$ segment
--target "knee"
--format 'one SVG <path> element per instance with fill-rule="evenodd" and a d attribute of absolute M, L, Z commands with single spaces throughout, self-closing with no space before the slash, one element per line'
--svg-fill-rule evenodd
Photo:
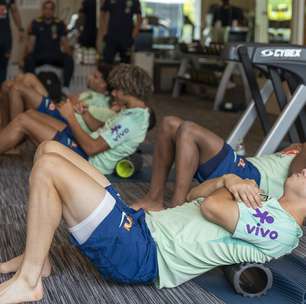
<path fill-rule="evenodd" d="M 161 122 L 161 128 L 163 132 L 168 132 L 172 133 L 174 131 L 176 132 L 177 130 L 183 122 L 183 120 L 177 117 L 173 116 L 167 116 L 163 118 Z"/>
<path fill-rule="evenodd" d="M 36 81 L 36 78 L 34 74 L 30 73 L 25 73 L 27 74 L 24 74 L 23 80 L 23 84 L 27 86 L 28 86 L 35 81 Z"/>
<path fill-rule="evenodd" d="M 50 140 L 46 141 L 43 141 L 38 147 L 35 154 L 35 159 L 34 157 L 35 162 L 40 158 L 45 155 L 47 154 L 54 153 L 58 150 L 58 147 L 59 143 L 55 141 L 51 141 Z"/>
<path fill-rule="evenodd" d="M 10 90 L 10 94 L 14 94 L 14 93 L 18 92 L 19 87 L 20 89 L 20 84 L 16 82 L 15 82 L 11 85 Z"/>
<path fill-rule="evenodd" d="M 34 165 L 29 179 L 31 185 L 32 184 L 37 180 L 41 181 L 47 178 L 48 179 L 52 178 L 56 170 L 61 167 L 62 163 L 62 159 L 59 155 L 52 153 L 48 153 L 43 155 L 36 161 Z"/>
<path fill-rule="evenodd" d="M 22 128 L 26 126 L 29 119 L 29 117 L 28 113 L 24 112 L 19 114 L 12 120 L 12 122 L 11 123 L 13 127 L 18 128 Z"/>
<path fill-rule="evenodd" d="M 192 139 L 194 137 L 195 131 L 197 127 L 198 126 L 194 123 L 189 121 L 184 121 L 180 126 L 177 133 L 177 138 L 187 138 Z"/>
<path fill-rule="evenodd" d="M 12 88 L 14 84 L 14 81 L 12 80 L 7 80 L 2 84 L 1 89 L 2 93 L 7 94 L 9 93 Z"/>

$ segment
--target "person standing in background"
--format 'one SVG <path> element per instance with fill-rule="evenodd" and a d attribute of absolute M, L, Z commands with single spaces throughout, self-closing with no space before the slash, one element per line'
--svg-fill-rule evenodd
<path fill-rule="evenodd" d="M 14 0 L 0 0 L 0 86 L 6 80 L 7 74 L 7 69 L 11 51 L 12 45 L 12 35 L 10 23 L 10 13 L 11 13 L 15 24 L 19 32 L 19 38 L 21 42 L 24 38 L 24 28 L 22 27 L 22 23 L 19 11 L 17 5 Z"/>
<path fill-rule="evenodd" d="M 61 20 L 55 17 L 55 11 L 56 7 L 55 2 L 51 0 L 43 1 L 42 8 L 42 12 L 41 16 L 33 20 L 30 26 L 29 33 L 29 39 L 26 52 L 27 52 L 24 68 L 25 72 L 31 73 L 35 73 L 35 68 L 40 65 L 49 64 L 63 68 L 64 84 L 63 92 L 67 94 L 71 79 L 72 79 L 74 68 L 74 63 L 67 37 L 67 32 L 65 23 Z"/>
<path fill-rule="evenodd" d="M 220 6 L 218 6 L 214 9 L 213 16 L 213 26 L 225 27 L 230 26 L 239 26 L 243 20 L 243 13 L 241 8 L 231 5 L 230 0 L 223 0 L 220 2 L 222 2 Z"/>
<path fill-rule="evenodd" d="M 79 42 L 81 46 L 87 47 L 91 47 L 95 48 L 96 46 L 97 32 L 97 23 L 96 25 L 97 20 L 96 16 L 97 12 L 97 1 L 95 0 L 83 0 L 82 3 L 79 13 L 80 13 L 80 16 L 83 20 L 83 29 L 79 38 Z"/>
<path fill-rule="evenodd" d="M 139 33 L 142 24 L 141 7 L 139 0 L 103 0 L 101 7 L 100 23 L 97 42 L 97 48 L 100 53 L 103 47 L 103 62 L 110 64 L 114 62 L 116 54 L 119 53 L 121 62 L 128 63 L 130 60 L 131 49 L 135 39 Z M 136 16 L 136 22 L 134 22 L 134 16 Z"/>

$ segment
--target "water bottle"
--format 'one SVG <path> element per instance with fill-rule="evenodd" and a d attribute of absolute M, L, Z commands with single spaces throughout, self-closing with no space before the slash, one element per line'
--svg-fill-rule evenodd
<path fill-rule="evenodd" d="M 236 153 L 241 156 L 245 156 L 246 154 L 246 152 L 244 144 L 242 139 L 240 140 L 239 140 L 235 150 Z"/>

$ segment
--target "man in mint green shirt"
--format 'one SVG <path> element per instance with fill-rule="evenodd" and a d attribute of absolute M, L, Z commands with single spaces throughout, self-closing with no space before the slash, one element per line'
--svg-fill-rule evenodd
<path fill-rule="evenodd" d="M 296 247 L 302 234 L 301 225 L 306 216 L 306 169 L 289 177 L 285 184 L 284 194 L 279 200 L 267 196 L 256 210 L 246 207 L 243 202 L 237 203 L 227 188 L 235 188 L 237 192 L 250 198 L 259 190 L 255 183 L 232 175 L 216 178 L 200 185 L 197 189 L 189 194 L 192 200 L 195 192 L 200 192 L 201 196 L 207 197 L 203 202 L 199 199 L 168 210 L 146 213 L 141 209 L 134 209 L 128 206 L 107 179 L 88 163 L 64 146 L 53 141 L 42 144 L 37 153 L 35 165 L 31 173 L 28 208 L 27 237 L 24 254 L 0 264 L 1 273 L 15 272 L 13 278 L 1 285 L 0 303 L 16 303 L 37 301 L 43 298 L 42 278 L 50 274 L 51 268 L 48 257 L 54 234 L 62 219 L 66 221 L 72 241 L 106 279 L 126 284 L 144 284 L 155 283 L 159 287 L 175 287 L 215 267 L 243 262 L 258 262 L 262 263 L 289 253 Z"/>
<path fill-rule="evenodd" d="M 225 143 L 223 139 L 211 131 L 197 124 L 190 121 L 184 121 L 178 117 L 170 116 L 164 118 L 159 126 L 155 143 L 155 147 L 151 181 L 149 190 L 145 197 L 136 202 L 137 205 L 147 210 L 159 210 L 164 208 L 164 192 L 166 180 L 172 166 L 175 162 L 176 178 L 173 194 L 170 203 L 166 206 L 173 207 L 182 204 L 186 199 L 187 194 L 194 178 L 199 182 L 222 176 L 225 174 L 232 173 L 241 177 L 255 180 L 258 186 L 266 193 L 274 197 L 278 198 L 282 195 L 284 182 L 289 175 L 306 167 L 306 144 L 297 144 L 289 147 L 283 151 L 271 155 L 258 157 L 248 158 L 236 154 L 232 147 Z M 260 199 L 258 195 L 255 200 L 250 202 L 250 206 L 256 207 Z M 233 193 L 236 199 L 245 199 Z"/>
<path fill-rule="evenodd" d="M 117 162 L 123 158 L 130 155 L 135 152 L 139 144 L 142 143 L 150 126 L 151 117 L 152 117 L 150 110 L 146 106 L 145 101 L 153 92 L 152 78 L 142 69 L 136 66 L 125 64 L 121 64 L 113 68 L 108 77 L 108 83 L 112 90 L 112 96 L 116 103 L 123 109 L 113 117 L 103 122 L 98 120 L 81 104 L 76 105 L 90 131 L 85 131 L 79 123 L 75 115 L 75 105 L 73 98 L 69 99 L 62 103 L 56 105 L 47 97 L 43 97 L 38 108 L 29 110 L 23 113 L 18 114 L 12 122 L 4 129 L 0 133 L 0 154 L 12 148 L 27 137 L 37 144 L 43 141 L 52 139 L 68 147 L 73 151 L 92 163 L 98 170 L 104 174 L 108 174 L 112 173 Z M 31 101 L 36 102 L 40 100 L 41 94 L 36 94 Z"/>

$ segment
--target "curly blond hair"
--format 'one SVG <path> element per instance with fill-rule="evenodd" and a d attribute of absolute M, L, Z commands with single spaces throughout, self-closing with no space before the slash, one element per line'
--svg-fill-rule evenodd
<path fill-rule="evenodd" d="M 153 83 L 152 79 L 148 74 L 148 73 L 141 68 L 137 66 L 129 64 L 119 64 L 112 69 L 108 77 L 107 82 L 110 89 L 123 90 L 124 94 L 133 96 L 138 98 L 142 100 L 147 100 L 153 93 Z"/>

